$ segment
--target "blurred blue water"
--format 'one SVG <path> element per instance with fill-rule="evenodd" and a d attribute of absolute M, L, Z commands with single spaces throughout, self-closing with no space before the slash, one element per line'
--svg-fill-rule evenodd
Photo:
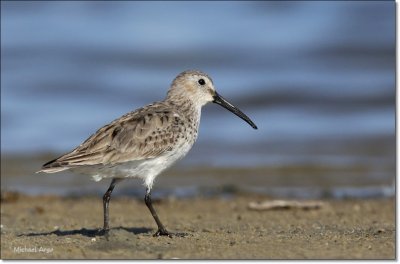
<path fill-rule="evenodd" d="M 215 166 L 245 166 L 294 163 L 367 164 L 374 162 L 383 167 L 394 167 L 395 121 L 395 2 L 356 1 L 320 2 L 186 2 L 2 2 L 1 7 L 1 154 L 21 154 L 45 152 L 63 153 L 73 148 L 104 124 L 133 109 L 163 98 L 173 78 L 180 72 L 187 69 L 200 69 L 211 75 L 219 92 L 238 106 L 255 121 L 260 130 L 255 131 L 242 121 L 218 106 L 208 106 L 204 109 L 198 142 L 192 152 L 182 164 L 207 164 Z M 363 151 L 346 153 L 349 142 L 376 149 L 378 154 L 368 154 Z M 394 173 L 385 176 L 394 178 Z"/>

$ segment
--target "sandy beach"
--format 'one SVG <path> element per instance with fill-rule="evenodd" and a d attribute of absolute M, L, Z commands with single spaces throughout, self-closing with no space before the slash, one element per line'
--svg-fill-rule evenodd
<path fill-rule="evenodd" d="M 116 197 L 112 200 L 110 210 L 111 230 L 108 237 L 97 236 L 97 230 L 102 226 L 102 204 L 101 197 L 89 197 L 67 198 L 55 196 L 27 196 L 16 193 L 2 192 L 1 215 L 1 259 L 190 259 L 395 259 L 395 199 L 351 200 L 323 200 L 323 206 L 319 209 L 310 210 L 298 209 L 286 209 L 262 211 L 255 211 L 248 208 L 250 202 L 271 200 L 267 197 L 252 195 L 236 195 L 230 198 L 196 198 L 179 200 L 175 198 L 164 199 L 155 202 L 156 210 L 169 231 L 183 233 L 184 237 L 152 237 L 157 227 L 142 200 L 130 197 Z"/>

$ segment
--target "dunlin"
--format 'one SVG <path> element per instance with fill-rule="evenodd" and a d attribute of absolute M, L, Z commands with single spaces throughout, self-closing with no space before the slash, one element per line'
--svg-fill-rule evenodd
<path fill-rule="evenodd" d="M 165 99 L 151 104 L 126 114 L 101 128 L 75 149 L 45 164 L 39 172 L 53 173 L 68 170 L 90 175 L 97 181 L 106 178 L 112 179 L 109 187 L 103 197 L 104 221 L 103 233 L 107 233 L 109 229 L 109 203 L 113 189 L 117 183 L 126 178 L 141 178 L 146 186 L 145 203 L 158 226 L 155 236 L 171 236 L 158 217 L 152 205 L 151 192 L 154 180 L 160 173 L 187 154 L 197 138 L 202 106 L 210 102 L 217 103 L 244 120 L 256 130 L 257 126 L 246 115 L 216 92 L 211 78 L 203 72 L 190 70 L 180 73 L 173 81 Z"/>

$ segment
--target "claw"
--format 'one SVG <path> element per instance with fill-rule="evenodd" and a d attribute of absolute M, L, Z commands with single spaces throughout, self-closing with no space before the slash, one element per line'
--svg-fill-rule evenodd
<path fill-rule="evenodd" d="M 154 237 L 163 236 L 167 236 L 171 238 L 172 238 L 172 233 L 169 232 L 165 229 L 158 229 L 156 233 L 153 235 Z"/>

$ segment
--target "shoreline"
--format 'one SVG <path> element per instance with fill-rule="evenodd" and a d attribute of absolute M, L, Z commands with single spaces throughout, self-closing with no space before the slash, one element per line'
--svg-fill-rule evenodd
<path fill-rule="evenodd" d="M 294 164 L 282 166 L 278 165 L 274 166 L 267 165 L 252 167 L 212 167 L 208 166 L 200 167 L 174 166 L 166 171 L 156 179 L 154 195 L 161 197 L 176 196 L 182 198 L 192 198 L 200 196 L 255 194 L 268 196 L 305 199 L 318 198 L 337 199 L 348 198 L 377 198 L 395 196 L 395 179 L 393 175 L 394 167 L 384 167 L 385 177 L 373 174 L 374 168 L 359 165 L 340 167 L 333 165 L 304 164 L 299 166 Z M 2 158 L 2 175 L 1 182 L 2 190 L 19 192 L 31 195 L 54 194 L 67 197 L 72 196 L 103 195 L 109 186 L 111 180 L 107 179 L 95 183 L 89 176 L 65 172 L 54 174 L 34 174 L 45 160 L 50 158 L 28 156 L 24 157 L 10 157 Z M 122 184 L 117 185 L 115 194 L 139 197 L 144 196 L 144 188 L 140 179 L 133 178 L 125 180 Z"/>

